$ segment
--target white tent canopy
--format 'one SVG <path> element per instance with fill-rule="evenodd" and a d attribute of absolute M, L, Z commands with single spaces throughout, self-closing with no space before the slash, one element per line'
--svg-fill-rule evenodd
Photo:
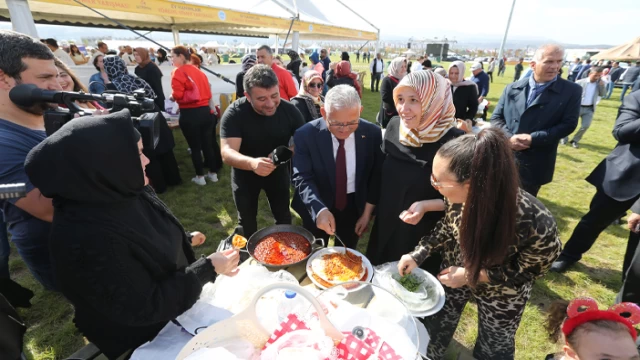
<path fill-rule="evenodd" d="M 177 32 L 190 32 L 242 36 L 267 37 L 273 35 L 285 36 L 290 28 L 292 18 L 300 18 L 293 22 L 292 31 L 298 33 L 300 39 L 355 40 L 372 40 L 378 37 L 377 30 L 368 24 L 335 0 L 324 0 L 319 8 L 312 0 L 245 0 L 231 2 L 227 0 L 140 0 L 136 1 L 124 0 L 82 0 L 81 3 L 94 8 L 106 16 L 138 30 L 161 31 L 173 31 L 177 40 Z M 9 6 L 15 22 L 27 21 L 30 9 L 33 20 L 38 23 L 45 24 L 118 28 L 114 22 L 84 7 L 72 0 L 13 0 L 0 2 L 0 20 L 11 20 Z M 28 6 L 17 6 L 20 4 L 28 4 Z"/>
<path fill-rule="evenodd" d="M 315 50 L 317 49 L 321 49 L 323 48 L 316 43 L 314 43 L 314 44 L 306 48 Z"/>

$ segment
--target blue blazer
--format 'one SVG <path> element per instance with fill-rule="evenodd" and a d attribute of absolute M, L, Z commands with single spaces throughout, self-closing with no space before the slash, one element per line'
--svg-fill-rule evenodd
<path fill-rule="evenodd" d="M 571 134 L 577 127 L 582 95 L 582 86 L 558 77 L 528 108 L 526 104 L 529 90 L 529 78 L 525 78 L 509 85 L 505 88 L 494 111 L 490 120 L 492 126 L 503 129 L 509 138 L 515 134 L 531 134 L 532 142 L 529 149 L 514 152 L 519 163 L 520 175 L 522 182 L 535 185 L 543 185 L 552 181 L 556 160 L 558 143 L 563 138 Z"/>
<path fill-rule="evenodd" d="M 336 184 L 335 179 L 335 163 L 332 138 L 324 119 L 320 118 L 303 125 L 294 133 L 293 182 L 295 189 L 291 207 L 300 215 L 306 225 L 315 224 L 316 218 L 320 210 L 326 207 L 331 210 L 334 205 Z M 355 196 L 359 217 L 364 210 L 366 203 L 377 204 L 380 191 L 380 183 L 383 154 L 381 150 L 382 139 L 381 128 L 360 118 L 358 127 L 355 133 L 356 161 L 356 189 Z"/>

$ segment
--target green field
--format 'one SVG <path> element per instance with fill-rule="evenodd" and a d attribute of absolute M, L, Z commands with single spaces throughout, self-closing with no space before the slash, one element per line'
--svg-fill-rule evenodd
<path fill-rule="evenodd" d="M 542 359 L 547 354 L 559 350 L 561 345 L 549 343 L 543 328 L 546 306 L 558 297 L 567 299 L 587 295 L 596 299 L 603 307 L 612 304 L 621 284 L 621 269 L 628 231 L 621 225 L 607 228 L 580 264 L 564 275 L 550 274 L 535 284 L 532 298 L 526 310 L 517 335 L 516 359 Z M 563 242 L 567 240 L 580 217 L 585 213 L 595 189 L 583 180 L 616 144 L 611 134 L 619 104 L 618 99 L 620 92 L 617 88 L 612 100 L 603 100 L 597 108 L 592 126 L 583 138 L 580 149 L 560 146 L 554 182 L 542 188 L 539 198 L 555 215 Z M 231 193 L 230 170 L 226 166 L 219 175 L 220 182 L 201 187 L 189 182 L 194 173 L 182 134 L 178 131 L 174 133 L 177 145 L 174 151 L 179 163 L 184 184 L 170 190 L 161 197 L 188 230 L 199 230 L 207 235 L 207 243 L 197 250 L 207 254 L 213 252 L 219 241 L 233 230 L 237 219 Z M 73 308 L 61 295 L 45 291 L 30 275 L 14 249 L 10 264 L 13 277 L 36 292 L 32 308 L 19 311 L 29 327 L 26 337 L 26 353 L 30 359 L 63 359 L 84 345 L 85 341 L 72 324 Z M 477 328 L 477 309 L 471 303 L 466 309 L 451 347 L 452 359 L 458 351 L 469 352 L 475 340 Z M 364 107 L 363 118 L 374 121 L 380 102 L 380 95 L 369 90 L 369 77 L 364 80 L 363 103 Z M 494 107 L 502 91 L 513 77 L 513 66 L 509 66 L 504 77 L 495 77 L 488 98 Z M 273 223 L 266 199 L 263 195 L 260 200 L 259 227 L 267 226 Z M 368 64 L 354 63 L 354 70 L 368 70 Z M 364 249 L 368 240 L 367 234 L 359 245 Z"/>

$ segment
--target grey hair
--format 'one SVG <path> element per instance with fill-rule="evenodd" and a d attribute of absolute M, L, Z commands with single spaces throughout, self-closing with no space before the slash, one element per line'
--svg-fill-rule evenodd
<path fill-rule="evenodd" d="M 361 100 L 355 88 L 349 85 L 342 85 L 338 85 L 330 89 L 325 97 L 324 108 L 327 114 L 333 111 L 337 111 L 343 109 L 361 108 Z"/>
<path fill-rule="evenodd" d="M 540 46 L 536 51 L 533 58 L 533 61 L 537 62 L 541 61 L 544 55 L 544 54 L 555 53 L 559 52 L 563 54 L 563 57 L 565 52 L 564 48 L 557 44 L 547 44 Z"/>

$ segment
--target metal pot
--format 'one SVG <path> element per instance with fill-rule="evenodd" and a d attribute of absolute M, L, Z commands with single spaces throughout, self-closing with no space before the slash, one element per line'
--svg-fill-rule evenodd
<path fill-rule="evenodd" d="M 246 247 L 248 253 L 254 260 L 263 265 L 270 268 L 282 268 L 292 266 L 307 261 L 313 252 L 322 247 L 325 247 L 324 239 L 321 238 L 317 239 L 309 231 L 302 227 L 293 225 L 273 225 L 259 230 L 256 232 L 248 239 Z M 297 234 L 302 236 L 309 242 L 311 249 L 310 253 L 303 259 L 295 263 L 281 265 L 267 264 L 257 259 L 254 255 L 255 249 L 258 243 L 267 236 L 278 232 L 287 232 Z"/>

